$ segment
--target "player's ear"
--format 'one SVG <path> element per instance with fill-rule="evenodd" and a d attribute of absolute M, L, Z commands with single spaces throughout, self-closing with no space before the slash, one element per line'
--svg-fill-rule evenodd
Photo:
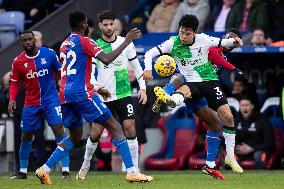
<path fill-rule="evenodd" d="M 101 30 L 102 27 L 102 23 L 100 21 L 98 25 Z"/>

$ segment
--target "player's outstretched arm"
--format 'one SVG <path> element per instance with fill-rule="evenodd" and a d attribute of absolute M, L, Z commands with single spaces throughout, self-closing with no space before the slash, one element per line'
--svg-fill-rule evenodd
<path fill-rule="evenodd" d="M 109 53 L 104 53 L 106 52 L 102 51 L 98 54 L 96 58 L 100 60 L 102 63 L 107 64 L 111 63 L 114 60 L 119 56 L 122 52 L 133 40 L 138 39 L 141 35 L 141 31 L 136 28 L 135 28 L 131 30 L 127 33 L 127 34 L 123 43 L 117 48 Z"/>

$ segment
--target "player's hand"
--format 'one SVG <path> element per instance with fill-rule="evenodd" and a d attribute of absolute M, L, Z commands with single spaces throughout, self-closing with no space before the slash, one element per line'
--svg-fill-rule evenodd
<path fill-rule="evenodd" d="M 142 74 L 143 77 L 143 81 L 144 79 L 147 83 L 149 80 L 153 80 L 152 70 L 144 70 L 143 75 Z"/>
<path fill-rule="evenodd" d="M 243 78 L 247 79 L 247 75 L 241 70 L 237 68 L 235 68 L 231 71 L 233 72 L 235 76 L 243 77 Z"/>
<path fill-rule="evenodd" d="M 242 39 L 238 38 L 240 37 L 236 37 L 234 40 L 234 45 L 236 46 L 241 45 L 242 47 L 243 43 Z"/>
<path fill-rule="evenodd" d="M 135 28 L 134 28 L 130 30 L 127 34 L 125 38 L 125 41 L 129 43 L 133 42 L 132 41 L 141 37 L 141 31 L 139 29 Z"/>
<path fill-rule="evenodd" d="M 8 106 L 8 110 L 10 113 L 14 113 L 14 112 L 16 108 L 16 102 L 17 101 L 14 100 L 10 101 Z"/>
<path fill-rule="evenodd" d="M 139 103 L 143 103 L 141 104 L 145 105 L 147 101 L 147 97 L 146 90 L 144 89 L 140 89 L 138 93 Z"/>
<path fill-rule="evenodd" d="M 100 87 L 97 92 L 98 94 L 102 96 L 104 100 L 106 100 L 111 97 L 111 93 L 105 88 L 104 87 Z"/>
<path fill-rule="evenodd" d="M 254 149 L 250 146 L 244 143 L 242 143 L 242 144 L 237 146 L 236 149 L 237 153 L 241 155 L 245 155 L 250 153 L 254 151 Z"/>

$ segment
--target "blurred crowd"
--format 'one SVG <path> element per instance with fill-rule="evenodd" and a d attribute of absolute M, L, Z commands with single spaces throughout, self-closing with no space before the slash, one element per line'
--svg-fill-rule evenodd
<path fill-rule="evenodd" d="M 247 35 L 244 36 L 245 45 L 269 45 L 282 46 L 284 38 L 284 2 L 280 0 L 160 0 L 140 0 L 138 4 L 126 15 L 122 16 L 120 20 L 124 26 L 133 23 L 139 23 L 144 33 L 149 32 L 177 32 L 178 26 L 178 20 L 185 14 L 193 14 L 197 16 L 200 22 L 198 30 L 200 32 L 208 31 L 223 32 L 230 28 L 236 28 Z"/>

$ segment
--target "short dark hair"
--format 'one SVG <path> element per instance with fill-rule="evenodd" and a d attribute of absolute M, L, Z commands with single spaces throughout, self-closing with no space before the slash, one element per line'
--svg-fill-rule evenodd
<path fill-rule="evenodd" d="M 24 34 L 32 34 L 34 37 L 34 33 L 30 30 L 26 30 L 24 31 L 19 33 L 20 36 Z"/>
<path fill-rule="evenodd" d="M 82 13 L 82 11 L 78 9 L 73 11 L 69 14 L 69 24 L 72 29 L 77 28 L 81 22 L 85 21 L 86 20 L 86 16 L 85 15 L 83 11 Z"/>
<path fill-rule="evenodd" d="M 244 93 L 244 94 L 241 95 L 239 99 L 239 101 L 243 100 L 247 100 L 251 102 L 251 104 L 255 105 L 254 104 L 254 101 L 251 95 L 249 94 Z"/>
<path fill-rule="evenodd" d="M 104 20 L 114 20 L 115 18 L 115 16 L 112 11 L 108 10 L 105 10 L 103 11 L 99 13 L 98 12 L 97 18 L 99 22 L 102 22 Z"/>
<path fill-rule="evenodd" d="M 228 34 L 230 32 L 235 34 L 241 39 L 242 39 L 242 35 L 240 31 L 236 28 L 231 28 L 228 30 Z"/>
<path fill-rule="evenodd" d="M 188 28 L 193 30 L 191 31 L 197 32 L 198 27 L 199 25 L 199 21 L 195 15 L 190 15 L 186 14 L 184 15 L 183 15 L 179 22 L 179 28 L 182 27 Z"/>

